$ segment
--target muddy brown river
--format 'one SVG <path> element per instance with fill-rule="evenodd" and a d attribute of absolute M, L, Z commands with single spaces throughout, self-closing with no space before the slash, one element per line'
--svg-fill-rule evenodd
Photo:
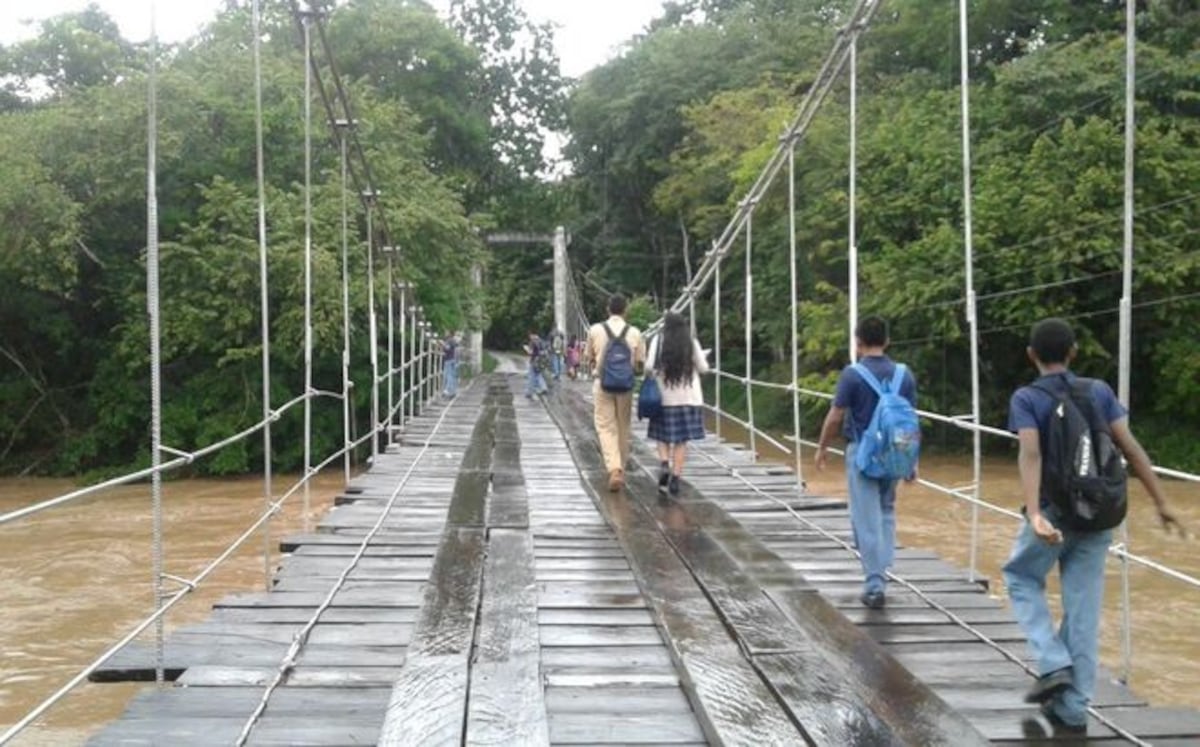
<path fill-rule="evenodd" d="M 0 528 L 0 731 L 23 716 L 151 610 L 149 488 L 142 486 L 119 489 Z M 1133 687 L 1154 704 L 1200 706 L 1200 644 L 1197 640 L 1200 591 L 1137 566 L 1132 572 L 1135 661 Z M 195 574 L 257 518 L 262 508 L 261 481 L 252 478 L 228 480 L 179 480 L 165 485 L 166 572 L 187 578 Z M 931 548 L 965 567 L 969 556 L 970 507 L 922 487 L 904 487 L 898 505 L 901 540 L 906 544 Z M 84 684 L 15 742 L 24 745 L 77 745 L 117 715 L 141 685 Z M 212 602 L 228 592 L 263 588 L 262 541 L 256 538 L 168 617 L 168 628 L 204 619 Z M 1132 519 L 1132 550 L 1195 576 L 1200 576 L 1196 541 L 1167 538 L 1157 529 L 1151 505 L 1134 482 Z M 993 579 L 993 593 L 1003 595 L 998 570 L 1009 549 L 1017 525 L 1010 517 L 982 512 L 980 573 Z M 0 480 L 0 513 L 74 489 L 66 480 Z M 1120 666 L 1118 563 L 1111 561 L 1108 570 L 1107 616 L 1103 628 L 1103 661 L 1114 670 Z M 1013 508 L 1020 503 L 1014 461 L 994 458 L 985 465 L 984 496 Z M 1172 481 L 1165 486 L 1174 505 L 1193 533 L 1200 530 L 1200 487 Z M 923 476 L 948 485 L 963 485 L 971 478 L 966 460 L 934 457 L 923 460 Z M 828 473 L 818 474 L 805 462 L 810 493 L 845 496 L 841 462 L 833 462 Z M 329 506 L 342 481 L 336 471 L 317 480 L 311 514 L 314 519 Z M 275 540 L 302 525 L 298 495 L 272 529 Z"/>
<path fill-rule="evenodd" d="M 148 485 L 119 488 L 0 527 L 0 732 L 22 717 L 152 612 L 150 491 Z M 259 517 L 264 509 L 261 478 L 222 480 L 178 480 L 164 484 L 165 571 L 189 579 L 225 549 Z M 76 745 L 121 713 L 128 701 L 144 684 L 84 684 L 14 742 L 20 745 Z M 205 619 L 213 602 L 231 592 L 264 588 L 263 541 L 256 536 L 167 616 L 167 629 Z M 38 500 L 69 492 L 77 487 L 65 480 L 0 479 L 0 512 L 6 512 Z M 311 513 L 314 522 L 331 504 L 342 483 L 339 470 L 318 477 L 312 490 Z M 296 494 L 272 523 L 273 546 L 283 534 L 303 528 L 302 496 Z M 276 486 L 291 486 L 294 476 L 278 477 Z"/>

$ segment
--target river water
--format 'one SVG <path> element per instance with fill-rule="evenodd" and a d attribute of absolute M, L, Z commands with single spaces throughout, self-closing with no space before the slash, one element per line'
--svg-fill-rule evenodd
<path fill-rule="evenodd" d="M 149 489 L 142 486 L 122 488 L 0 528 L 0 728 L 19 719 L 151 611 Z M 1133 674 L 1134 689 L 1155 704 L 1200 706 L 1200 645 L 1196 638 L 1200 591 L 1136 566 L 1132 572 L 1135 667 Z M 254 479 L 173 481 L 165 484 L 166 572 L 190 578 L 258 518 L 263 507 L 261 481 Z M 926 488 L 904 486 L 898 503 L 900 540 L 905 544 L 930 548 L 965 567 L 969 557 L 970 507 Z M 18 741 L 25 745 L 77 744 L 119 714 L 142 684 L 84 684 Z M 264 587 L 262 540 L 255 538 L 168 617 L 168 628 L 204 619 L 213 601 L 230 592 Z M 1157 528 L 1151 504 L 1133 482 L 1131 529 L 1133 551 L 1195 576 L 1200 575 L 1200 559 L 1194 542 L 1165 537 Z M 1013 519 L 986 511 L 981 516 L 980 573 L 992 579 L 994 593 L 1004 595 L 998 569 L 1010 547 L 1017 526 Z M 74 489 L 66 480 L 0 480 L 0 513 Z M 989 459 L 984 467 L 983 496 L 1011 508 L 1021 503 L 1015 465 L 1012 459 Z M 1119 586 L 1118 563 L 1109 561 L 1107 615 L 1102 629 L 1103 661 L 1115 671 L 1120 665 Z M 922 463 L 923 476 L 948 486 L 970 482 L 970 465 L 962 458 L 928 457 Z M 1192 531 L 1200 530 L 1200 489 L 1173 481 L 1165 486 L 1174 505 Z M 813 494 L 845 496 L 841 464 L 834 460 L 826 473 L 817 473 L 805 462 L 805 477 Z M 310 519 L 320 516 L 341 486 L 340 473 L 324 475 L 315 482 Z M 273 524 L 273 541 L 303 525 L 299 495 Z"/>
<path fill-rule="evenodd" d="M 153 611 L 151 559 L 152 530 L 149 486 L 120 487 L 0 528 L 0 732 L 17 721 Z M 173 575 L 191 579 L 261 516 L 264 505 L 261 478 L 215 480 L 177 480 L 164 484 L 165 571 Z M 146 684 L 98 684 L 84 683 L 15 742 L 22 745 L 75 745 L 119 715 L 130 698 Z M 230 592 L 264 589 L 263 538 L 256 536 L 167 616 L 167 629 L 206 619 L 213 602 Z M 44 479 L 0 479 L 0 514 L 75 489 L 69 481 Z M 277 549 L 280 536 L 303 529 L 302 497 L 295 494 L 272 521 L 272 546 Z M 313 522 L 329 507 L 342 484 L 340 471 L 319 476 L 313 484 L 310 517 Z M 275 485 L 290 486 L 296 478 L 282 475 Z"/>

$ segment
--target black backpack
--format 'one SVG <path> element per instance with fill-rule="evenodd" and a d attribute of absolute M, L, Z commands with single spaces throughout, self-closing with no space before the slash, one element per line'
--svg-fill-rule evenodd
<path fill-rule="evenodd" d="M 1035 382 L 1034 387 L 1052 396 L 1056 403 L 1046 428 L 1041 434 L 1042 468 L 1040 498 L 1058 509 L 1059 521 L 1064 528 L 1080 531 L 1100 531 L 1118 526 L 1127 514 L 1127 475 L 1108 423 L 1097 412 L 1092 396 L 1093 380 L 1078 378 L 1059 389 Z"/>

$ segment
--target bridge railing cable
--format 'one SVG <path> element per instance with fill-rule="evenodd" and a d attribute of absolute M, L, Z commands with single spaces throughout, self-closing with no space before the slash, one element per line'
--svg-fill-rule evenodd
<path fill-rule="evenodd" d="M 850 11 L 818 73 L 757 179 L 737 205 L 731 218 L 669 309 L 694 316 L 700 296 L 711 292 L 715 385 L 713 406 L 715 434 L 722 436 L 722 423 L 736 423 L 744 429 L 752 456 L 757 454 L 759 441 L 768 443 L 793 457 L 798 489 L 804 490 L 802 448 L 817 445 L 803 436 L 800 401 L 831 401 L 832 394 L 800 386 L 797 318 L 801 299 L 797 281 L 795 151 L 832 87 L 835 78 L 848 68 L 850 101 L 847 235 L 850 359 L 854 360 L 853 331 L 857 315 L 858 251 L 857 218 L 857 45 L 879 5 L 861 1 Z M 977 576 L 980 509 L 1020 519 L 1020 514 L 986 500 L 982 494 L 982 438 L 1016 439 L 1013 434 L 981 422 L 979 382 L 979 336 L 1018 327 L 978 329 L 977 302 L 1081 281 L 1048 281 L 1018 290 L 1004 289 L 981 296 L 975 293 L 975 270 L 978 259 L 973 250 L 971 216 L 971 139 L 968 64 L 961 64 L 960 94 L 964 244 L 962 297 L 952 303 L 956 309 L 961 306 L 970 329 L 971 413 L 948 415 L 921 410 L 923 419 L 966 431 L 972 439 L 972 478 L 967 486 L 948 486 L 923 478 L 922 485 L 971 505 L 970 576 Z M 753 365 L 755 337 L 755 219 L 786 164 L 787 230 L 791 288 L 791 383 L 781 383 L 755 378 Z M 792 406 L 792 433 L 782 439 L 793 445 L 785 446 L 756 420 L 756 396 L 767 390 L 789 394 Z M 743 359 L 728 367 L 725 362 L 730 344 L 723 336 L 723 317 L 730 312 L 723 295 L 723 269 L 744 285 L 744 307 L 732 311 L 745 326 L 741 346 Z M 1121 560 L 1123 577 L 1127 579 L 1128 564 L 1140 566 L 1192 588 L 1200 588 L 1200 579 L 1145 556 L 1133 554 L 1124 535 L 1109 551 Z M 1126 287 L 1120 307 L 1083 314 L 1121 314 L 1126 318 L 1128 309 L 1189 299 L 1192 293 L 1133 303 Z M 1159 475 L 1193 483 L 1200 482 L 1200 475 L 1156 465 L 1153 470 Z M 959 56 L 968 54 L 965 2 L 959 2 Z M 1128 581 L 1122 590 L 1123 635 L 1127 641 L 1130 633 Z M 1196 195 L 1186 195 L 1146 209 L 1143 214 L 1188 202 Z M 1128 645 L 1123 652 L 1125 679 L 1129 676 L 1131 656 Z M 1121 334 L 1122 351 L 1129 350 L 1128 329 Z M 737 414 L 731 412 L 730 393 L 740 406 Z M 662 321 L 650 326 L 648 333 L 654 335 Z M 1121 273 L 1128 278 L 1128 255 Z M 1043 236 L 1026 244 L 1051 240 Z M 1091 225 L 1116 222 L 1106 218 Z"/>
<path fill-rule="evenodd" d="M 410 284 L 401 284 L 401 319 L 400 365 L 393 368 L 395 337 L 389 333 L 389 371 L 381 376 L 378 371 L 373 282 L 369 282 L 374 390 L 395 372 L 402 376 L 398 402 L 389 392 L 386 421 L 379 417 L 378 393 L 373 399 L 371 428 L 358 439 L 350 439 L 348 418 L 342 447 L 314 465 L 311 454 L 311 431 L 306 427 L 304 473 L 277 498 L 272 499 L 271 425 L 292 409 L 322 397 L 340 400 L 349 407 L 352 384 L 344 367 L 341 392 L 316 389 L 311 380 L 311 321 L 307 313 L 305 336 L 306 380 L 305 391 L 274 410 L 269 402 L 269 341 L 267 239 L 262 143 L 260 3 L 252 3 L 256 114 L 257 175 L 259 180 L 258 231 L 260 255 L 264 406 L 262 420 L 221 440 L 189 452 L 162 444 L 158 423 L 153 431 L 152 465 L 0 515 L 0 527 L 114 488 L 150 478 L 154 488 L 154 564 L 155 610 L 0 736 L 3 745 L 38 719 L 137 637 L 154 626 L 156 681 L 163 682 L 162 618 L 259 532 L 264 533 L 264 574 L 270 576 L 270 521 L 296 493 L 308 490 L 314 476 L 338 460 L 344 460 L 369 441 L 375 454 L 381 433 L 390 439 L 393 419 L 416 416 L 436 394 L 442 358 L 439 340 L 419 305 L 407 304 L 408 293 L 417 290 Z M 161 550 L 161 477 L 261 433 L 264 439 L 264 509 L 257 519 L 222 552 L 189 580 L 164 572 Z M 347 188 L 346 174 L 356 181 L 358 172 L 370 177 L 369 161 L 354 129 L 349 99 L 332 63 L 332 56 L 319 17 L 292 4 L 305 47 L 306 87 L 306 161 L 311 163 L 308 110 L 312 82 L 316 79 L 336 144 L 344 155 L 352 142 L 358 165 L 343 159 L 343 195 Z M 152 373 L 157 373 L 157 217 L 155 147 L 156 143 L 157 95 L 152 61 L 148 90 L 147 204 L 148 260 L 148 297 L 151 320 Z M 382 210 L 372 216 L 378 195 L 356 185 L 369 221 L 376 220 L 366 239 L 369 254 L 375 250 L 375 236 L 383 237 L 385 250 L 395 251 Z M 337 94 L 331 98 L 320 83 L 320 71 L 312 54 L 309 23 L 317 24 Z M 306 309 L 311 303 L 311 225 L 307 223 L 305 243 L 306 265 Z M 343 323 L 349 325 L 348 264 L 343 264 Z M 389 254 L 389 332 L 393 332 L 392 262 Z M 348 327 L 344 327 L 342 360 L 348 368 Z M 163 581 L 181 584 L 178 590 L 169 594 L 162 591 Z M 306 179 L 305 198 L 308 203 L 311 187 Z M 335 112 L 333 100 L 341 107 L 341 118 Z M 343 248 L 348 249 L 347 235 L 343 233 Z M 151 53 L 155 54 L 153 23 Z M 407 312 L 411 327 L 403 322 Z"/>

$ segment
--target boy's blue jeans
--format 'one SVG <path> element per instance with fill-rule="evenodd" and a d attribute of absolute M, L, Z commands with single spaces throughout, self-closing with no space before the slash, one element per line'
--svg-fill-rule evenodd
<path fill-rule="evenodd" d="M 1049 705 L 1065 723 L 1082 726 L 1087 720 L 1086 709 L 1093 693 L 1098 662 L 1098 630 L 1102 609 L 1105 564 L 1112 533 L 1108 530 L 1096 532 L 1063 531 L 1063 542 L 1056 545 L 1048 544 L 1037 537 L 1027 520 L 1019 532 L 1011 554 L 1002 570 L 1016 619 L 1027 637 L 1029 649 L 1042 675 L 1069 666 L 1073 667 L 1073 685 L 1060 693 Z M 1059 565 L 1063 615 L 1059 629 L 1055 630 L 1045 594 L 1045 580 L 1055 564 Z M 1055 524 L 1053 509 L 1044 509 L 1044 515 Z"/>
<path fill-rule="evenodd" d="M 879 480 L 867 477 L 857 470 L 854 463 L 855 443 L 850 443 L 847 447 L 845 458 L 850 504 L 849 508 L 855 544 L 860 554 L 865 580 L 864 589 L 866 593 L 884 592 L 886 586 L 886 572 L 894 563 L 896 521 L 895 516 L 896 480 Z"/>
<path fill-rule="evenodd" d="M 525 396 L 530 398 L 537 394 L 544 393 L 549 389 L 542 373 L 538 371 L 534 364 L 529 362 L 527 372 L 527 385 L 525 391 Z"/>
<path fill-rule="evenodd" d="M 458 360 L 447 360 L 444 362 L 443 375 L 444 382 L 443 389 L 446 397 L 452 397 L 456 396 L 458 384 Z"/>

